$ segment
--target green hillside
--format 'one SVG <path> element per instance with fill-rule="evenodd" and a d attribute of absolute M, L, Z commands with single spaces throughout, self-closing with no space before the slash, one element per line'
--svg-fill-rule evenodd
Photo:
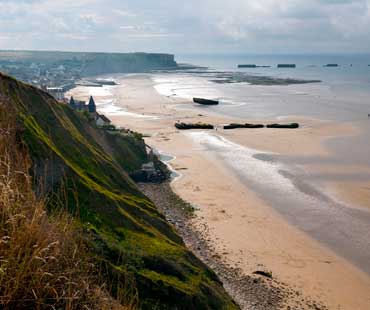
<path fill-rule="evenodd" d="M 28 148 L 33 164 L 34 187 L 39 195 L 46 195 L 49 209 L 57 208 L 62 200 L 66 207 L 80 222 L 89 238 L 94 255 L 108 266 L 108 273 L 112 279 L 117 279 L 115 286 L 117 290 L 121 285 L 119 279 L 133 276 L 139 294 L 140 308 L 145 309 L 234 309 L 238 308 L 224 290 L 216 275 L 191 253 L 186 249 L 182 240 L 151 201 L 140 192 L 128 175 L 146 160 L 145 147 L 140 137 L 114 136 L 95 127 L 86 114 L 73 111 L 67 106 L 56 102 L 51 96 L 40 90 L 0 74 L 0 102 L 8 106 L 9 114 L 17 114 L 19 138 Z"/>

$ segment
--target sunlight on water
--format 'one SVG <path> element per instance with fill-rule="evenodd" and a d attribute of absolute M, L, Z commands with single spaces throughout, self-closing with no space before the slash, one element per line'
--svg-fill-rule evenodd
<path fill-rule="evenodd" d="M 369 262 L 370 250 L 368 243 L 370 236 L 369 225 L 370 213 L 364 210 L 349 208 L 329 198 L 325 193 L 323 188 L 316 187 L 304 180 L 295 178 L 294 167 L 288 166 L 275 160 L 267 161 L 274 153 L 265 153 L 236 144 L 216 135 L 204 132 L 192 132 L 187 134 L 195 143 L 200 151 L 220 159 L 230 168 L 230 173 L 237 175 L 246 186 L 251 189 L 271 207 L 278 212 L 292 224 L 327 245 L 341 255 L 349 259 L 362 269 L 370 274 L 370 266 Z M 256 159 L 257 154 L 262 160 Z"/>
<path fill-rule="evenodd" d="M 326 120 L 347 121 L 355 121 L 364 119 L 370 111 L 370 68 L 368 64 L 370 56 L 357 57 L 332 55 L 320 56 L 304 56 L 284 55 L 286 56 L 244 57 L 233 57 L 229 56 L 192 58 L 184 58 L 183 61 L 194 64 L 206 66 L 210 68 L 183 72 L 156 73 L 151 75 L 158 93 L 167 96 L 173 96 L 191 101 L 193 97 L 199 97 L 220 100 L 220 106 L 207 108 L 212 112 L 233 117 L 241 117 L 251 119 L 269 119 L 281 116 L 293 116 L 298 115 Z M 301 80 L 321 80 L 323 83 L 301 84 L 284 86 L 252 85 L 243 82 L 237 83 L 218 83 L 225 74 L 229 77 L 248 76 L 260 77 L 291 78 Z M 271 68 L 238 69 L 237 65 L 244 62 L 249 63 L 269 64 Z M 277 69 L 276 64 L 288 61 L 298 64 L 296 69 Z M 336 68 L 327 68 L 323 65 L 331 62 L 341 64 Z"/>
<path fill-rule="evenodd" d="M 108 96 L 112 96 L 112 91 L 111 91 L 114 86 L 104 86 L 100 87 L 84 87 L 88 90 L 89 96 L 100 97 L 98 96 L 104 97 Z"/>
<path fill-rule="evenodd" d="M 193 132 L 188 134 L 195 142 L 208 148 L 209 150 L 214 151 L 230 166 L 252 182 L 262 185 L 267 190 L 271 190 L 279 192 L 283 194 L 289 193 L 290 195 L 295 194 L 295 195 L 299 194 L 290 180 L 282 176 L 279 172 L 284 166 L 282 164 L 258 160 L 252 156 L 262 152 L 242 146 L 229 141 L 222 137 L 204 132 Z"/>
<path fill-rule="evenodd" d="M 102 101 L 97 101 L 97 105 L 98 109 L 100 112 L 108 115 L 121 116 L 128 116 L 136 118 L 154 119 L 158 118 L 157 117 L 130 112 L 125 111 L 123 108 L 121 108 L 115 104 L 115 100 L 100 100 Z"/>
<path fill-rule="evenodd" d="M 126 111 L 123 107 L 122 109 L 117 102 L 116 96 L 113 92 L 116 86 L 104 86 L 102 87 L 86 87 L 89 96 L 93 96 L 95 100 L 97 107 L 98 111 L 108 116 L 128 116 L 136 118 L 157 119 L 157 117 L 153 116 L 135 113 Z"/>
<path fill-rule="evenodd" d="M 207 79 L 202 76 L 183 74 L 182 73 L 178 74 L 175 74 L 157 75 L 153 75 L 152 78 L 155 84 L 155 88 L 159 94 L 166 96 L 175 96 L 186 99 L 190 100 L 194 97 L 205 97 L 211 99 L 223 99 L 222 93 L 217 89 L 217 85 L 211 82 Z"/>

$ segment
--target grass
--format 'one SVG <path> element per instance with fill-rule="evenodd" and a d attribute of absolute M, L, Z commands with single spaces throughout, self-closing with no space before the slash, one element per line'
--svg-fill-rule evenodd
<path fill-rule="evenodd" d="M 26 150 L 18 141 L 14 119 L 9 118 L 8 111 L 4 111 L 4 106 L 0 103 L 0 226 L 0 308 L 5 309 L 119 309 L 125 310 L 135 309 L 136 296 L 132 288 L 125 287 L 117 291 L 115 299 L 111 295 L 109 282 L 104 282 L 103 274 L 99 262 L 91 253 L 78 225 L 68 213 L 63 212 L 63 205 L 56 214 L 50 214 L 46 208 L 45 201 L 36 197 L 32 187 L 33 183 L 32 179 L 28 172 L 32 164 Z"/>

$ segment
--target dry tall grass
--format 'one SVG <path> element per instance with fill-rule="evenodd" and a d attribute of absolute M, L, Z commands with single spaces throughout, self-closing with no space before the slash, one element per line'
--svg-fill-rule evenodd
<path fill-rule="evenodd" d="M 18 139 L 14 120 L 4 104 L 0 103 L 0 309 L 133 309 L 132 302 L 126 301 L 132 305 L 122 306 L 122 300 L 112 298 L 107 290 L 108 285 L 101 284 L 104 282 L 97 270 L 96 261 L 89 254 L 89 250 L 81 237 L 81 233 L 74 223 L 72 218 L 64 213 L 51 216 L 47 213 L 44 202 L 36 198 L 32 186 L 32 180 L 28 173 L 31 164 L 27 153 Z M 121 291 L 119 296 L 125 296 L 125 292 Z"/>

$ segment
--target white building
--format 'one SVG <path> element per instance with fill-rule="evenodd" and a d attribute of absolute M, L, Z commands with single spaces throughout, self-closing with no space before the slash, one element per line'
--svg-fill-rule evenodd
<path fill-rule="evenodd" d="M 53 96 L 56 100 L 61 101 L 64 99 L 64 89 L 59 87 L 47 87 L 47 92 Z"/>
<path fill-rule="evenodd" d="M 96 123 L 99 126 L 106 126 L 111 124 L 111 122 L 106 116 L 101 114 L 97 114 Z"/>

